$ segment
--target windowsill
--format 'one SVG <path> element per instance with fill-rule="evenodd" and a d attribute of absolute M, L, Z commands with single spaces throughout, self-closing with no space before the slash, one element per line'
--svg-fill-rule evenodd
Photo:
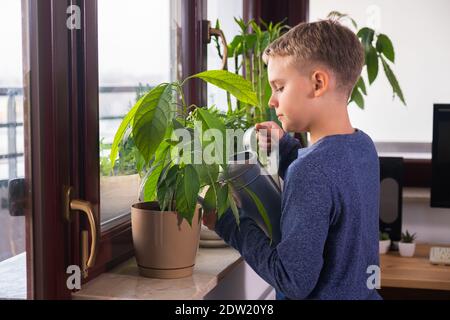
<path fill-rule="evenodd" d="M 83 285 L 81 290 L 72 295 L 72 299 L 100 299 L 113 300 L 121 299 L 154 300 L 166 299 L 195 300 L 202 299 L 220 283 L 220 281 L 242 261 L 240 254 L 234 249 L 228 247 L 226 248 L 199 248 L 193 275 L 189 277 L 177 279 L 159 279 L 147 278 L 139 276 L 136 262 L 134 258 L 127 261 L 108 272 L 102 274 L 98 277 Z"/>
<path fill-rule="evenodd" d="M 15 256 L 0 262 L 0 299 L 27 299 L 26 266 L 26 253 L 24 252 Z"/>

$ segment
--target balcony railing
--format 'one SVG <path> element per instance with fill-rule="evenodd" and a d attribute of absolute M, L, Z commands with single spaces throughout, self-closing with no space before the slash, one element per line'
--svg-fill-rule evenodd
<path fill-rule="evenodd" d="M 23 95 L 23 88 L 8 87 L 10 88 L 0 87 L 0 98 L 7 96 L 6 113 L 6 122 L 4 121 L 0 122 L 0 140 L 2 143 L 7 142 L 6 153 L 0 153 L 0 162 L 5 159 L 7 159 L 8 174 L 8 179 L 0 178 L 0 188 L 7 187 L 9 180 L 18 177 L 18 158 L 23 157 L 25 153 L 21 152 L 18 152 L 19 149 L 17 143 L 17 129 L 23 127 L 23 122 L 17 122 L 17 110 L 16 106 L 17 102 L 17 98 Z M 99 88 L 100 94 L 134 93 L 149 87 L 135 86 L 124 86 L 120 87 L 114 86 L 104 86 Z M 115 115 L 102 116 L 99 120 L 104 122 L 121 120 L 125 114 L 113 114 Z M 6 132 L 2 132 L 4 128 L 6 128 Z M 2 110 L 0 110 L 1 115 Z"/>

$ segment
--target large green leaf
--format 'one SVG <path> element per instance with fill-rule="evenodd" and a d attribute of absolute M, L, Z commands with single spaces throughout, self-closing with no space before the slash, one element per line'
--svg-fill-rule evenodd
<path fill-rule="evenodd" d="M 245 79 L 241 76 L 231 72 L 223 70 L 211 70 L 196 74 L 188 78 L 199 78 L 220 88 L 227 91 L 237 99 L 244 103 L 248 103 L 252 105 L 257 105 L 258 103 L 257 97 L 255 92 L 253 91 L 251 82 Z"/>
<path fill-rule="evenodd" d="M 259 198 L 253 191 L 246 187 L 243 187 L 243 188 L 251 198 L 255 204 L 267 228 L 269 235 L 269 236 L 272 240 L 272 226 L 266 210 L 264 206 Z"/>
<path fill-rule="evenodd" d="M 403 104 L 406 105 L 402 90 L 401 89 L 396 77 L 391 69 L 388 64 L 382 56 L 381 59 L 384 71 L 393 89 L 394 96 L 396 95 L 395 94 L 399 97 Z"/>
<path fill-rule="evenodd" d="M 136 112 L 142 104 L 147 98 L 148 100 L 148 95 L 145 95 L 139 100 L 125 116 L 122 121 L 114 137 L 113 143 L 111 149 L 110 158 L 110 162 L 114 165 L 116 157 L 117 157 L 119 145 L 122 140 L 127 129 L 131 123 L 136 113 Z"/>
<path fill-rule="evenodd" d="M 393 46 L 391 41 L 387 35 L 383 34 L 379 34 L 377 38 L 376 47 L 377 51 L 382 54 L 388 59 L 392 62 L 394 62 L 395 58 L 395 54 Z"/>
<path fill-rule="evenodd" d="M 369 84 L 372 84 L 376 78 L 378 74 L 378 57 L 376 49 L 372 46 L 370 46 L 369 50 L 366 55 L 366 61 Z"/>
<path fill-rule="evenodd" d="M 134 117 L 133 128 L 133 137 L 137 147 L 147 162 L 152 158 L 159 145 L 163 140 L 168 127 L 175 115 L 176 106 L 173 102 L 173 88 L 172 84 L 163 84 L 155 88 L 146 95 L 146 98 L 139 107 Z"/>
<path fill-rule="evenodd" d="M 178 213 L 188 221 L 191 226 L 197 202 L 197 199 L 200 187 L 200 182 L 196 171 L 191 164 L 184 167 L 183 173 L 178 175 L 177 179 L 176 196 L 176 205 Z"/>
<path fill-rule="evenodd" d="M 228 143 L 226 135 L 226 129 L 224 124 L 218 117 L 211 113 L 207 110 L 202 108 L 197 109 L 197 113 L 199 116 L 203 126 L 203 133 L 210 129 L 215 129 L 219 130 L 219 131 L 222 136 L 222 145 L 219 140 L 214 140 L 214 149 L 218 157 L 222 163 L 223 167 L 227 167 L 228 160 L 226 156 L 226 144 Z"/>

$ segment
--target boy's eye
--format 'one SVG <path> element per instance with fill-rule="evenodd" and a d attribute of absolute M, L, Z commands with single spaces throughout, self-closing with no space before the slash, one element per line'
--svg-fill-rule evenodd
<path fill-rule="evenodd" d="M 278 92 L 282 92 L 284 88 L 285 87 L 281 87 L 279 88 L 278 88 L 274 91 Z"/>

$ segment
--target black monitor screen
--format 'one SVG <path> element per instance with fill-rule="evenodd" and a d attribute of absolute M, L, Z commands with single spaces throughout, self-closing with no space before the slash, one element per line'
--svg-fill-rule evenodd
<path fill-rule="evenodd" d="M 432 175 L 431 198 L 431 207 L 441 207 L 450 208 L 450 105 L 436 104 L 434 105 L 433 128 L 432 159 Z"/>

